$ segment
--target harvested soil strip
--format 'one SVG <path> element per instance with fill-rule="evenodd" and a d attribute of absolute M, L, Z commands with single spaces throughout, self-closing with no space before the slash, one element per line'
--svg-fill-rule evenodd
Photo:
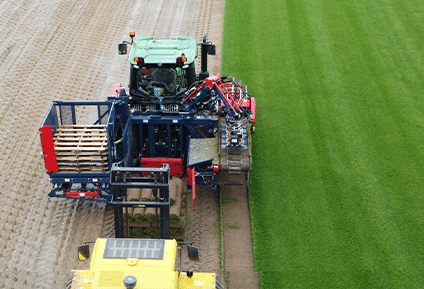
<path fill-rule="evenodd" d="M 253 263 L 252 243 L 251 239 L 252 237 L 248 201 L 248 193 L 247 186 L 238 186 L 222 186 L 222 196 L 223 200 L 230 200 L 229 202 L 223 203 L 224 227 L 225 264 L 225 269 L 228 273 L 229 284 L 229 288 L 259 289 L 259 274 L 255 271 Z M 244 172 L 238 175 L 230 174 L 226 172 L 221 172 L 221 177 L 224 182 L 246 182 L 246 173 Z"/>

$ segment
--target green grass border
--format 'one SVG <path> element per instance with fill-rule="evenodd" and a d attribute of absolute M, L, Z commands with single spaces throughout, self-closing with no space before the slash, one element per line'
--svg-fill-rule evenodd
<path fill-rule="evenodd" d="M 221 273 L 223 277 L 223 281 L 227 284 L 228 284 L 228 273 L 225 269 L 225 243 L 224 234 L 225 226 L 224 222 L 223 203 L 223 194 L 221 189 L 219 189 L 218 206 L 218 218 L 219 244 L 218 248 L 219 254 L 219 265 Z"/>
<path fill-rule="evenodd" d="M 255 266 L 260 273 L 261 288 L 418 288 L 424 283 L 424 252 L 419 244 L 424 237 L 423 223 L 424 215 L 423 189 L 424 177 L 424 73 L 423 2 L 414 0 L 394 1 L 301 0 L 297 1 L 246 1 L 226 0 L 221 74 L 235 76 L 248 85 L 250 94 L 257 98 L 257 129 L 253 139 L 254 160 L 250 200 Z"/>

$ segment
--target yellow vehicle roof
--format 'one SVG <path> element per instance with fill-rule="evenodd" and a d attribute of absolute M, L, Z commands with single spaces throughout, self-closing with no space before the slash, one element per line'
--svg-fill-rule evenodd
<path fill-rule="evenodd" d="M 135 289 L 148 288 L 178 288 L 182 289 L 187 288 L 215 288 L 215 274 L 211 273 L 195 273 L 189 278 L 185 272 L 181 272 L 180 279 L 178 276 L 178 271 L 175 271 L 175 262 L 177 247 L 177 242 L 174 240 L 152 239 L 97 239 L 91 259 L 90 270 L 82 270 L 74 271 L 71 289 L 93 289 L 101 288 L 105 289 L 120 288 L 125 288 L 123 281 L 126 276 L 134 276 L 137 280 Z"/>
<path fill-rule="evenodd" d="M 89 271 L 76 271 L 72 288 L 84 289 L 89 288 L 125 288 L 123 285 L 123 280 L 125 276 L 131 275 L 137 278 L 137 288 L 175 288 L 178 281 L 178 272 L 175 271 L 175 259 L 177 247 L 177 243 L 175 240 L 149 239 L 97 239 L 92 256 L 91 263 Z"/>

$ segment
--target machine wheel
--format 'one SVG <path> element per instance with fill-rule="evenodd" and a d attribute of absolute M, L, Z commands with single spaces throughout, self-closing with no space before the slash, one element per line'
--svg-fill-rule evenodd
<path fill-rule="evenodd" d="M 71 276 L 66 285 L 65 289 L 71 289 L 72 286 L 73 276 Z"/>
<path fill-rule="evenodd" d="M 226 287 L 225 283 L 220 277 L 216 277 L 216 289 L 225 289 Z"/>

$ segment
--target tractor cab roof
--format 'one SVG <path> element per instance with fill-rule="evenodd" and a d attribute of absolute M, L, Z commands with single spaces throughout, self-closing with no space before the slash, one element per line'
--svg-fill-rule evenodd
<path fill-rule="evenodd" d="M 179 57 L 184 56 L 186 59 L 183 64 L 189 64 L 193 63 L 198 54 L 197 42 L 194 38 L 181 36 L 177 38 L 169 39 L 165 39 L 155 38 L 151 36 L 143 37 L 137 39 L 133 42 L 129 56 L 129 62 L 135 65 L 142 57 L 144 64 L 148 65 L 163 64 L 176 64 Z"/>

